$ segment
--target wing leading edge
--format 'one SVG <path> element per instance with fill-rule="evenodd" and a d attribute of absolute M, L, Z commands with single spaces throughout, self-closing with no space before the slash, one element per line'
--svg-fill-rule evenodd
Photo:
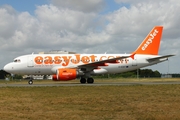
<path fill-rule="evenodd" d="M 130 54 L 132 55 L 123 56 L 115 58 L 109 59 L 98 61 L 97 61 L 90 63 L 79 65 L 76 67 L 81 68 L 91 67 L 95 68 L 99 66 L 108 66 L 107 62 L 108 63 L 119 63 L 118 60 L 120 60 L 131 57 L 133 59 L 134 59 L 134 55 L 136 54 Z"/>

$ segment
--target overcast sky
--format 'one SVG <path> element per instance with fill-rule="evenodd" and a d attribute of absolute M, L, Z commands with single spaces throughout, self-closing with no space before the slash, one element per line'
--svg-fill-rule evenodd
<path fill-rule="evenodd" d="M 0 0 L 0 45 L 0 69 L 2 69 L 5 64 L 12 61 L 15 57 L 26 54 L 37 53 L 42 51 L 61 50 L 73 51 L 79 53 L 130 53 L 135 50 L 150 31 L 155 25 L 160 25 L 164 26 L 163 35 L 159 53 L 160 55 L 174 54 L 177 56 L 169 58 L 169 61 L 162 63 L 147 68 L 160 71 L 162 73 L 180 73 L 180 64 L 179 66 L 180 56 L 180 4 L 180 0 Z"/>

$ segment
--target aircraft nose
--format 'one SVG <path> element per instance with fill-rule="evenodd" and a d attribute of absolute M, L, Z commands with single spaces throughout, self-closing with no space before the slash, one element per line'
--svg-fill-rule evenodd
<path fill-rule="evenodd" d="M 10 64 L 6 64 L 3 69 L 5 71 L 10 73 L 11 71 L 12 73 L 13 68 Z"/>

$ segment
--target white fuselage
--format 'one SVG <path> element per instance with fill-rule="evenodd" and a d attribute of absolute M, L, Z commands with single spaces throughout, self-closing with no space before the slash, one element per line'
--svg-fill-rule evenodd
<path fill-rule="evenodd" d="M 15 58 L 14 61 L 6 65 L 5 64 L 4 70 L 11 73 L 15 74 L 30 75 L 51 75 L 56 74 L 56 70 L 60 68 L 75 68 L 79 65 L 86 64 L 93 62 L 98 61 L 109 59 L 124 56 L 128 56 L 131 54 L 29 54 L 31 55 L 26 55 Z M 154 58 L 158 56 L 156 55 L 144 55 L 136 54 L 133 58 L 129 57 L 122 60 L 118 60 L 118 63 L 106 63 L 106 65 L 100 65 L 99 64 L 98 69 L 92 69 L 94 70 L 90 72 L 91 75 L 96 74 L 115 73 L 119 73 L 133 70 L 137 69 L 151 65 L 167 60 L 168 59 L 164 59 L 151 62 L 148 62 L 147 59 Z"/>

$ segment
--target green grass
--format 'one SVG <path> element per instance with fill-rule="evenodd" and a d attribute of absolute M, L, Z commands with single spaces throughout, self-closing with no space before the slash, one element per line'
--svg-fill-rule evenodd
<path fill-rule="evenodd" d="M 33 120 L 38 120 L 36 119 L 45 120 L 50 119 L 55 120 L 62 119 L 95 120 L 100 120 L 98 119 L 107 120 L 113 120 L 111 119 L 120 120 L 165 120 L 180 119 L 180 85 L 136 85 L 132 86 L 89 86 L 57 87 L 0 87 L 0 119 L 5 120 L 13 119 L 16 120 L 24 120 L 28 119 Z"/>

